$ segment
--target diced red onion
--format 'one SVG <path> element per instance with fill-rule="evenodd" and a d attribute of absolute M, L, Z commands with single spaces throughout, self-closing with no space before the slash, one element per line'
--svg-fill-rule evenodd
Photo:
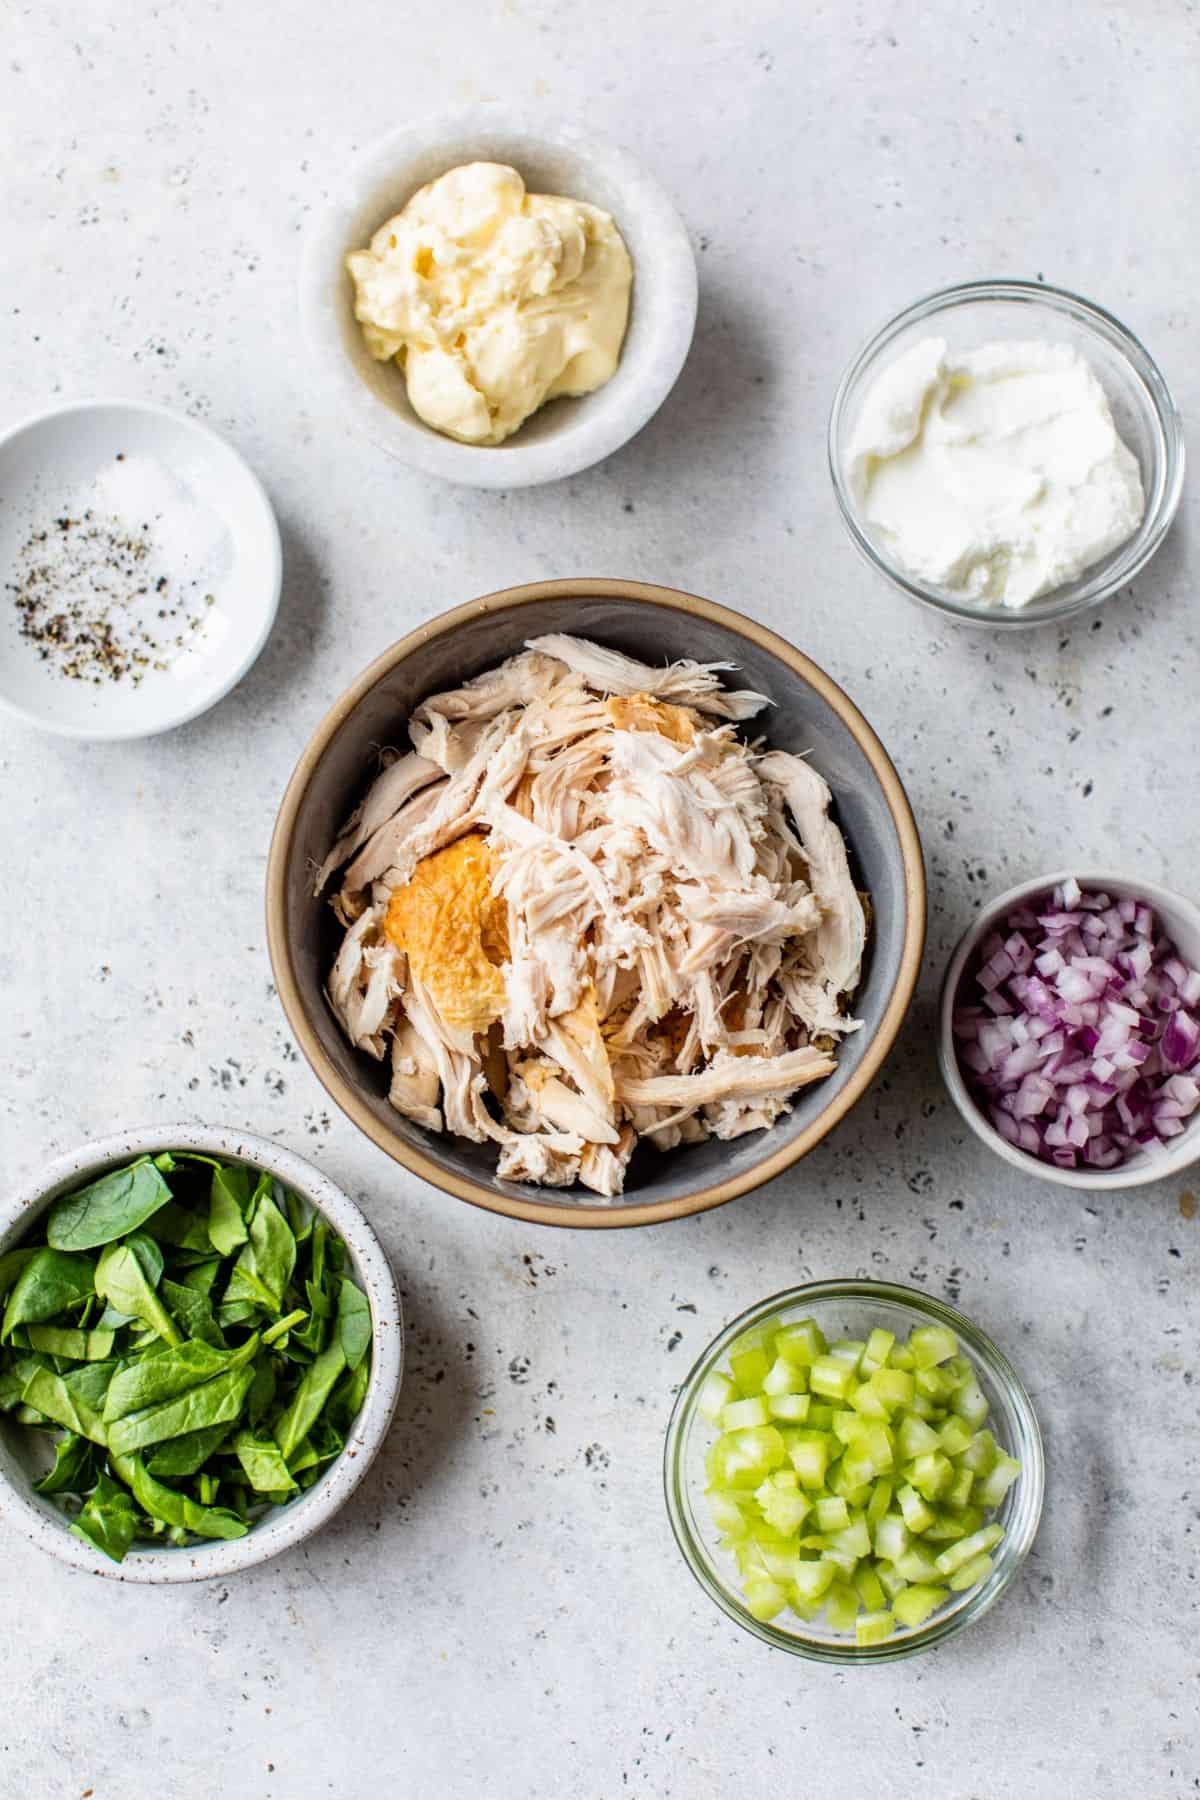
<path fill-rule="evenodd" d="M 1139 1150 L 1159 1151 L 1200 1108 L 1200 971 L 1187 965 L 1147 902 L 1084 891 L 1071 879 L 1038 906 L 1018 907 L 999 930 L 989 933 L 952 1016 L 952 1029 L 967 1082 L 997 1130 L 1009 1143 L 1062 1168 L 1111 1168 Z"/>

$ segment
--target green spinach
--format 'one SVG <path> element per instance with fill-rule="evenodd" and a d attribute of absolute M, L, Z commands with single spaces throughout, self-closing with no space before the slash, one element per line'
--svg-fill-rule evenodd
<path fill-rule="evenodd" d="M 119 1561 L 139 1538 L 176 1545 L 243 1535 L 270 1507 L 287 1504 L 341 1453 L 370 1383 L 370 1306 L 352 1277 L 343 1244 L 303 1200 L 267 1174 L 224 1159 L 166 1152 L 113 1170 L 53 1204 L 36 1230 L 0 1257 L 0 1409 L 16 1425 L 51 1434 L 55 1463 L 35 1486 L 50 1499 L 81 1507 L 70 1528 L 83 1540 Z"/>
<path fill-rule="evenodd" d="M 90 1257 L 64 1253 L 49 1246 L 36 1250 L 20 1271 L 10 1291 L 0 1331 L 0 1343 L 9 1342 L 15 1325 L 52 1320 L 60 1313 L 74 1311 L 95 1289 L 96 1265 Z"/>
<path fill-rule="evenodd" d="M 123 1560 L 133 1542 L 137 1529 L 137 1514 L 131 1494 L 102 1471 L 96 1485 L 71 1527 L 71 1532 L 118 1562 Z"/>
<path fill-rule="evenodd" d="M 119 1243 L 108 1245 L 102 1253 L 95 1272 L 95 1290 L 120 1314 L 141 1320 L 169 1344 L 176 1345 L 182 1342 L 180 1332 L 157 1296 L 134 1246 Z"/>
<path fill-rule="evenodd" d="M 34 1485 L 36 1491 L 44 1495 L 55 1495 L 60 1493 L 85 1494 L 95 1486 L 100 1469 L 98 1447 L 85 1436 L 68 1431 L 57 1443 L 54 1467 Z"/>
<path fill-rule="evenodd" d="M 150 1157 L 143 1157 L 123 1167 L 112 1169 L 91 1184 L 57 1200 L 49 1210 L 46 1241 L 56 1250 L 77 1251 L 100 1247 L 135 1230 L 172 1198 L 165 1176 Z"/>

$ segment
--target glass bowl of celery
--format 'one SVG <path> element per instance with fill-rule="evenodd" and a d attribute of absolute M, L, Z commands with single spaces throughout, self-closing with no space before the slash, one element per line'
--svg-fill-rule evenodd
<path fill-rule="evenodd" d="M 929 1649 L 990 1609 L 1015 1575 L 1036 1537 L 1044 1493 L 1044 1456 L 1036 1416 L 1023 1384 L 995 1344 L 956 1309 L 913 1289 L 863 1279 L 803 1285 L 763 1300 L 729 1324 L 702 1354 L 679 1391 L 667 1435 L 664 1472 L 668 1513 L 680 1550 L 702 1588 L 733 1620 L 771 1646 L 828 1663 L 875 1663 Z"/>

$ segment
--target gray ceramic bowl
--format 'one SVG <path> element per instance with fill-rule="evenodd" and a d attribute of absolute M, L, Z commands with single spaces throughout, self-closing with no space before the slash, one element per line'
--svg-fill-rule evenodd
<path fill-rule="evenodd" d="M 386 1254 L 361 1212 L 331 1180 L 303 1158 L 269 1140 L 242 1131 L 190 1124 L 136 1129 L 94 1141 L 55 1160 L 38 1178 L 0 1203 L 0 1254 L 15 1245 L 54 1198 L 97 1177 L 106 1167 L 165 1149 L 186 1149 L 238 1159 L 269 1172 L 312 1204 L 346 1243 L 357 1280 L 369 1298 L 373 1326 L 372 1369 L 366 1398 L 342 1454 L 304 1495 L 270 1513 L 243 1538 L 181 1547 L 133 1548 L 120 1564 L 110 1560 L 70 1533 L 68 1518 L 49 1500 L 33 1492 L 32 1482 L 49 1466 L 43 1434 L 18 1427 L 0 1415 L 0 1519 L 61 1560 L 92 1573 L 125 1582 L 163 1584 L 229 1576 L 266 1561 L 310 1536 L 332 1517 L 359 1484 L 383 1442 L 395 1409 L 402 1380 L 403 1327 L 400 1297 Z"/>
<path fill-rule="evenodd" d="M 848 1112 L 878 1071 L 897 1034 L 915 985 L 925 933 L 925 886 L 919 838 L 904 791 L 886 752 L 856 707 L 827 675 L 780 637 L 731 610 L 671 589 L 618 580 L 558 580 L 505 590 L 447 612 L 388 649 L 361 675 L 321 722 L 297 766 L 280 809 L 269 859 L 267 905 L 269 947 L 279 994 L 298 1042 L 332 1098 L 382 1149 L 427 1180 L 476 1205 L 535 1222 L 591 1227 L 658 1223 L 717 1205 L 772 1178 L 810 1149 Z M 834 1076 L 799 1093 L 793 1111 L 768 1131 L 661 1153 L 642 1145 L 630 1164 L 626 1194 L 602 1205 L 564 1192 L 496 1179 L 494 1150 L 455 1137 L 428 1133 L 388 1106 L 384 1070 L 345 1042 L 322 993 L 341 933 L 327 901 L 312 896 L 312 875 L 368 781 L 378 745 L 406 745 L 406 716 L 425 697 L 497 665 L 535 635 L 558 631 L 584 636 L 654 664 L 683 658 L 734 663 L 736 684 L 761 690 L 775 703 L 765 725 L 772 745 L 810 755 L 831 788 L 859 882 L 872 896 L 874 922 L 855 1011 L 865 1025 L 843 1043 Z"/>

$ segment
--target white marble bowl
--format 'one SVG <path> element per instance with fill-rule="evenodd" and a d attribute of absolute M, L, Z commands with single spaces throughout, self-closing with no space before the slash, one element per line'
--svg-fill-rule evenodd
<path fill-rule="evenodd" d="M 153 735 L 181 725 L 211 708 L 244 676 L 261 652 L 277 614 L 283 564 L 278 527 L 269 499 L 257 476 L 227 440 L 191 417 L 155 405 L 125 400 L 91 400 L 57 407 L 22 422 L 0 437 L 0 562 L 11 581 L 24 544 L 66 508 L 73 515 L 89 500 L 95 482 L 111 479 L 123 463 L 127 498 L 121 517 L 144 523 L 128 506 L 146 506 L 154 549 L 146 566 L 151 587 L 159 575 L 171 581 L 170 599 L 189 596 L 188 618 L 201 620 L 194 631 L 157 624 L 154 595 L 136 603 L 138 619 L 163 643 L 162 667 L 149 670 L 136 687 L 129 677 L 98 682 L 70 678 L 20 633 L 21 615 L 11 603 L 0 608 L 0 706 L 36 727 L 67 737 L 111 741 Z M 56 573 L 64 601 L 86 580 L 60 568 Z"/>
<path fill-rule="evenodd" d="M 939 1006 L 938 1059 L 945 1086 L 966 1124 L 985 1145 L 1019 1172 L 1064 1187 L 1095 1192 L 1126 1189 L 1173 1177 L 1200 1159 L 1200 1112 L 1193 1114 L 1182 1132 L 1155 1150 L 1140 1149 L 1112 1168 L 1061 1168 L 1009 1143 L 987 1119 L 968 1088 L 958 1056 L 952 1020 L 963 979 L 985 937 L 1017 909 L 1051 893 L 1055 887 L 1073 877 L 1083 890 L 1105 892 L 1117 899 L 1134 898 L 1149 903 L 1186 963 L 1200 967 L 1200 905 L 1153 883 L 1112 873 L 1067 869 L 1022 883 L 999 895 L 982 909 L 957 944 L 944 977 Z"/>
<path fill-rule="evenodd" d="M 36 1493 L 32 1484 L 48 1466 L 42 1434 L 17 1426 L 0 1414 L 0 1519 L 41 1548 L 74 1567 L 119 1581 L 155 1585 L 230 1576 L 262 1563 L 308 1538 L 334 1515 L 360 1483 L 384 1440 L 399 1397 L 403 1364 L 403 1324 L 400 1297 L 387 1256 L 363 1214 L 331 1180 L 303 1158 L 273 1142 L 249 1133 L 215 1126 L 169 1125 L 130 1130 L 92 1142 L 53 1161 L 37 1178 L 0 1202 L 0 1254 L 16 1245 L 39 1214 L 59 1195 L 96 1178 L 107 1167 L 166 1149 L 183 1149 L 240 1160 L 274 1175 L 322 1214 L 347 1246 L 356 1279 L 368 1297 L 373 1328 L 371 1376 L 365 1401 L 341 1454 L 311 1488 L 285 1506 L 272 1510 L 241 1539 L 159 1548 L 136 1544 L 121 1563 L 112 1561 L 69 1531 L 70 1520 L 51 1500 Z"/>
<path fill-rule="evenodd" d="M 497 107 L 483 105 L 402 127 L 373 145 L 338 184 L 313 225 L 302 260 L 301 305 L 309 354 L 343 412 L 359 430 L 403 463 L 450 481 L 481 488 L 508 489 L 559 480 L 595 464 L 629 440 L 657 410 L 677 379 L 691 345 L 697 306 L 697 269 L 688 234 L 673 204 L 651 175 L 623 150 L 595 142 L 567 125 L 542 125 Z M 630 318 L 618 368 L 608 384 L 588 396 L 551 401 L 500 446 L 482 447 L 462 444 L 429 428 L 409 406 L 403 374 L 395 363 L 371 359 L 354 314 L 354 290 L 344 262 L 424 184 L 460 164 L 483 160 L 515 166 L 531 192 L 557 193 L 596 205 L 612 213 L 635 265 Z"/>

